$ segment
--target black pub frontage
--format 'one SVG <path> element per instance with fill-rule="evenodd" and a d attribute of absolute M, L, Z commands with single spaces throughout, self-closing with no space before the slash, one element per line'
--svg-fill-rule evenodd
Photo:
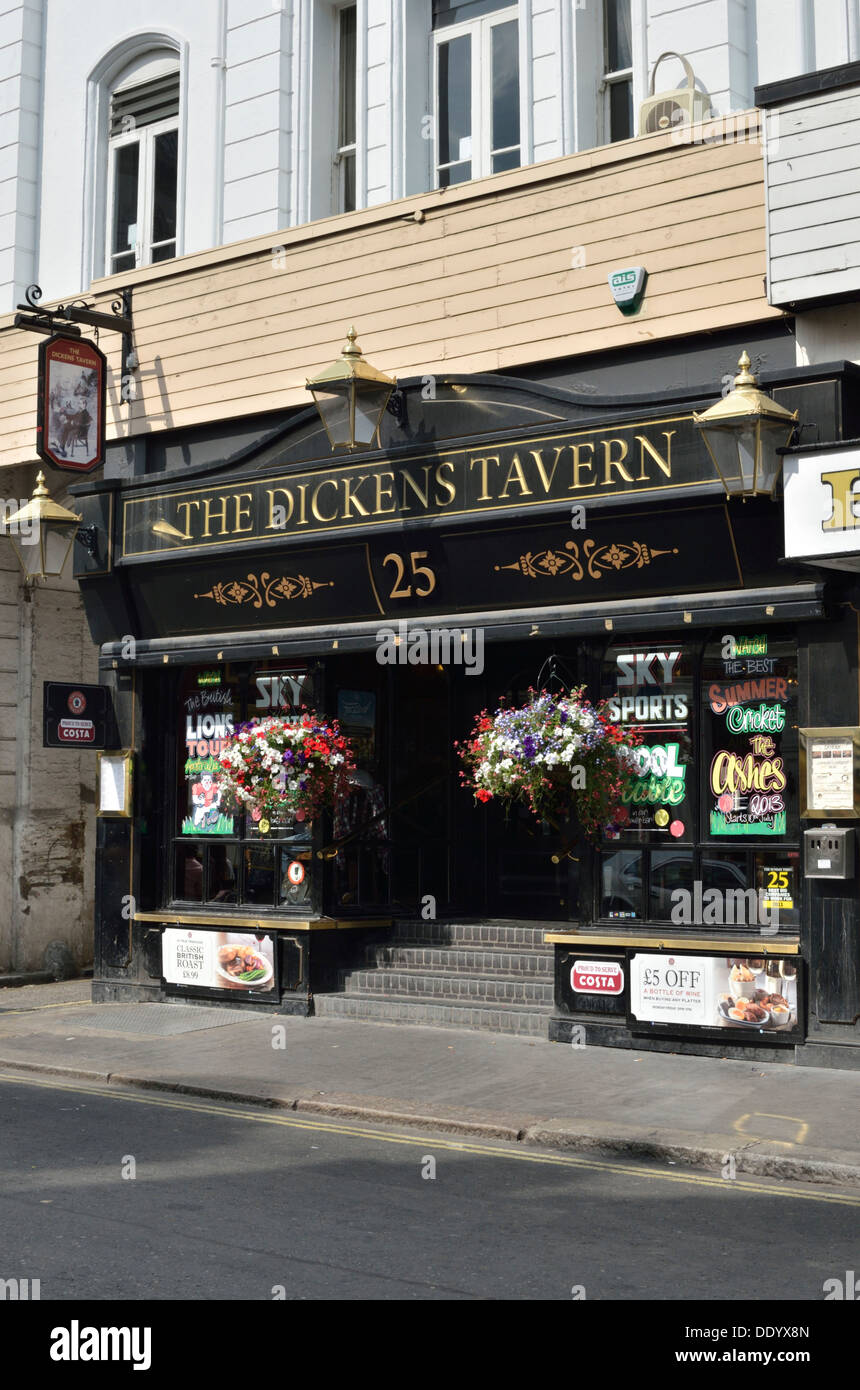
<path fill-rule="evenodd" d="M 785 556 L 782 497 L 728 498 L 692 414 L 711 406 L 741 349 L 773 346 L 727 334 L 711 350 L 713 377 L 678 387 L 667 356 L 640 377 L 620 365 L 614 394 L 579 390 L 566 378 L 479 376 L 400 382 L 373 451 L 333 454 L 316 410 L 113 443 L 103 479 L 71 489 L 97 544 L 75 547 L 76 571 L 131 778 L 130 802 L 103 802 L 99 819 L 94 997 L 98 1000 L 183 998 L 288 1013 L 337 1012 L 337 1001 L 380 997 L 433 1004 L 506 1012 L 513 1031 L 542 1031 L 551 1040 L 846 1067 L 860 1061 L 860 912 L 855 873 L 856 806 L 836 764 L 860 723 L 857 573 Z M 599 846 L 565 836 L 522 810 L 480 805 L 459 783 L 455 741 L 467 738 L 477 713 L 544 687 L 580 686 L 641 737 L 636 785 Z M 237 725 L 304 706 L 338 719 L 358 755 L 351 795 L 334 814 L 306 823 L 255 820 L 221 799 L 217 756 Z M 763 371 L 761 386 L 799 418 L 801 449 L 857 437 L 857 368 L 840 364 Z M 496 992 L 455 968 L 443 955 L 470 945 L 496 960 Z M 432 996 L 418 969 L 418 948 L 443 951 Z M 506 970 L 502 953 L 535 946 L 535 972 Z M 243 953 L 258 966 L 243 984 L 225 966 Z M 813 769 L 820 802 L 809 802 Z"/>

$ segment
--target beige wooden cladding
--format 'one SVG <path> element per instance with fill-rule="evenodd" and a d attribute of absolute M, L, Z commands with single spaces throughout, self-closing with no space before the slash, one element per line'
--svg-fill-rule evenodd
<path fill-rule="evenodd" d="M 110 358 L 108 433 L 112 437 L 203 423 L 309 403 L 304 380 L 337 356 L 348 324 L 355 321 L 364 352 L 376 366 L 399 377 L 494 371 L 698 333 L 780 316 L 764 299 L 765 243 L 763 171 L 756 112 L 726 135 L 718 122 L 695 131 L 717 139 L 684 145 L 665 135 L 637 139 L 476 182 L 220 248 L 96 283 L 90 296 L 104 309 L 119 285 L 133 284 L 138 397 L 131 406 L 121 403 L 119 335 L 102 334 L 101 345 Z M 9 464 L 33 457 L 37 337 L 11 328 L 11 317 L 0 324 L 0 462 Z M 645 302 L 639 315 L 625 319 L 612 302 L 606 277 L 611 270 L 641 263 L 650 272 Z"/>

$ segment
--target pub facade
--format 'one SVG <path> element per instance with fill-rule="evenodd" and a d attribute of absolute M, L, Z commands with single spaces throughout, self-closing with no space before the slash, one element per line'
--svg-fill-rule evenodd
<path fill-rule="evenodd" d="M 852 877 L 817 877 L 803 830 L 811 824 L 801 766 L 801 730 L 857 724 L 857 578 L 785 559 L 781 497 L 728 497 L 694 418 L 712 404 L 716 384 L 631 393 L 621 389 L 598 398 L 533 377 L 457 374 L 399 380 L 373 447 L 335 455 L 315 407 L 295 413 L 231 455 L 211 430 L 180 468 L 148 467 L 145 441 L 140 471 L 76 485 L 75 505 L 104 541 L 95 555 L 76 547 L 78 580 L 132 777 L 130 812 L 99 817 L 95 998 L 222 1000 L 264 1010 L 494 1027 L 575 1042 L 844 1066 L 857 1009 L 858 898 Z M 526 701 L 530 689 L 579 687 L 640 738 L 637 779 L 598 845 L 516 809 L 480 804 L 459 783 L 457 749 L 481 710 Z M 255 819 L 221 798 L 219 755 L 236 728 L 277 713 L 294 718 L 304 706 L 338 720 L 355 747 L 358 765 L 345 803 L 312 823 Z M 855 437 L 857 368 L 841 362 L 813 368 L 779 367 L 762 373 L 762 387 L 799 421 L 809 446 Z M 742 340 L 760 361 L 781 345 L 760 327 L 754 341 L 726 334 L 716 353 L 739 356 Z"/>

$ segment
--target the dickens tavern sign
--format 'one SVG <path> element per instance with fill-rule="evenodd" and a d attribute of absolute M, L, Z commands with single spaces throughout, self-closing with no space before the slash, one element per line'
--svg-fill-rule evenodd
<path fill-rule="evenodd" d="M 171 549 L 175 551 L 389 523 L 394 519 L 410 520 L 505 511 L 517 512 L 542 504 L 622 494 L 634 495 L 714 481 L 714 472 L 690 416 L 621 425 L 407 457 L 321 466 L 251 479 L 235 475 L 216 484 L 167 490 L 124 501 L 121 553 L 127 558 Z"/>

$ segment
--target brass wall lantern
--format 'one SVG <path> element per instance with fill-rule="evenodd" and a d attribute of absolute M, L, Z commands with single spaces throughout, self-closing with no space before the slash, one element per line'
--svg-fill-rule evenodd
<path fill-rule="evenodd" d="M 3 521 L 2 533 L 8 536 L 14 548 L 25 577 L 26 584 L 31 586 L 50 576 L 58 576 L 62 573 L 75 539 L 79 537 L 90 553 L 94 553 L 95 527 L 81 527 L 81 517 L 53 500 L 45 483 L 44 474 L 40 469 L 32 497 L 28 503 Z"/>
<path fill-rule="evenodd" d="M 327 433 L 332 449 L 344 448 L 350 450 L 379 444 L 378 432 L 382 417 L 396 384 L 395 380 L 381 373 L 364 360 L 354 327 L 350 327 L 340 357 L 307 383 L 307 389 L 311 392 Z"/>
<path fill-rule="evenodd" d="M 734 381 L 734 390 L 699 415 L 694 412 L 693 418 L 701 433 L 727 494 L 745 497 L 772 496 L 781 470 L 782 458 L 778 450 L 791 444 L 799 412 L 791 413 L 760 388 L 757 378 L 750 370 L 750 358 L 745 350 L 739 361 L 739 372 Z"/>

